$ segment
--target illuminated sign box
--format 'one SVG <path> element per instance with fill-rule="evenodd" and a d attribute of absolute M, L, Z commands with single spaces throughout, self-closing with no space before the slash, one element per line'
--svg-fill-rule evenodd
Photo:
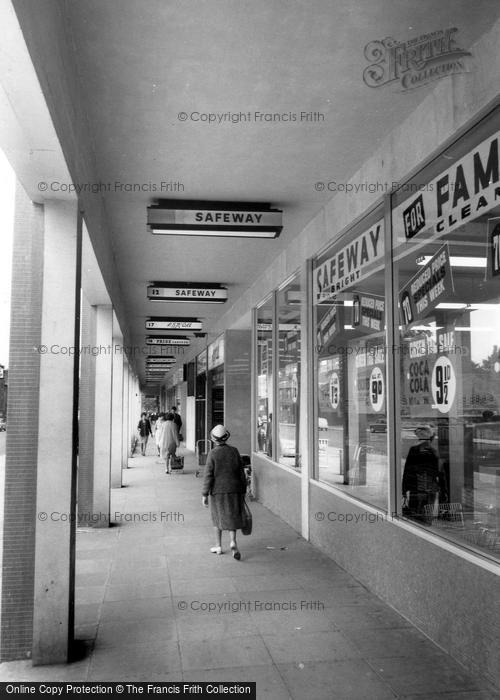
<path fill-rule="evenodd" d="M 185 346 L 190 344 L 190 341 L 188 339 L 178 338 L 179 342 L 174 342 L 178 339 L 159 336 L 146 336 L 145 341 L 146 345 L 175 346 Z"/>
<path fill-rule="evenodd" d="M 197 331 L 202 331 L 202 323 L 200 320 L 193 318 L 152 317 L 147 319 L 145 324 L 146 330 L 180 330 L 184 331 L 188 330 Z"/>
<path fill-rule="evenodd" d="M 270 204 L 256 204 L 225 202 L 194 202 L 174 200 L 165 200 L 158 205 L 148 207 L 147 214 L 147 222 L 149 229 L 153 234 L 168 235 L 245 237 L 268 238 L 275 238 L 279 236 L 283 227 L 281 210 L 270 208 Z"/>
<path fill-rule="evenodd" d="M 146 360 L 146 362 L 151 365 L 164 364 L 170 364 L 176 362 L 176 358 L 172 356 L 163 356 L 160 355 L 153 357 L 149 356 Z"/>
<path fill-rule="evenodd" d="M 220 285 L 212 285 L 200 283 L 189 285 L 185 283 L 167 282 L 169 283 L 153 283 L 148 286 L 147 291 L 148 300 L 156 301 L 202 303 L 223 303 L 227 301 L 228 295 L 228 290 Z"/>
<path fill-rule="evenodd" d="M 154 345 L 157 344 L 169 346 L 190 346 L 190 341 L 188 338 L 180 336 L 146 336 L 146 344 Z M 150 340 L 160 340 L 160 343 L 154 342 L 148 342 L 148 338 Z"/>

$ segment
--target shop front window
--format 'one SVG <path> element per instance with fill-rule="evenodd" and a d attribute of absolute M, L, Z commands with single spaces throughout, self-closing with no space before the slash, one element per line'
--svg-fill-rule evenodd
<path fill-rule="evenodd" d="M 272 432 L 273 400 L 273 297 L 257 309 L 256 322 L 257 326 L 256 331 L 257 346 L 256 350 L 257 366 L 257 392 L 256 403 L 257 407 L 256 428 L 257 432 L 255 444 L 257 451 L 266 454 L 269 458 L 273 456 Z"/>
<path fill-rule="evenodd" d="M 398 367 L 401 444 L 401 493 L 403 500 L 403 515 L 416 523 L 498 557 L 500 552 L 500 196 L 498 141 L 491 118 L 453 146 L 393 197 L 394 267 L 400 333 Z"/>
<path fill-rule="evenodd" d="M 317 400 L 317 424 L 315 428 L 315 477 L 373 505 L 387 509 L 388 460 L 387 455 L 387 396 L 384 277 L 384 230 L 381 207 L 337 241 L 315 261 L 313 274 Z"/>
<path fill-rule="evenodd" d="M 300 280 L 298 274 L 291 282 L 278 292 L 278 409 L 277 413 L 278 425 L 278 453 L 277 457 L 279 462 L 298 470 L 301 466 L 299 443 L 300 415 L 300 362 L 301 330 L 300 326 L 301 294 Z"/>

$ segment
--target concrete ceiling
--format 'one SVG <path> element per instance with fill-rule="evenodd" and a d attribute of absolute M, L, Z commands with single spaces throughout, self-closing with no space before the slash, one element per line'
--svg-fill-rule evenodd
<path fill-rule="evenodd" d="M 90 209 L 99 209 L 105 218 L 104 234 L 110 241 L 123 303 L 118 315 L 130 325 L 132 343 L 144 345 L 144 321 L 150 314 L 204 317 L 207 330 L 216 325 L 225 307 L 196 304 L 153 304 L 146 299 L 147 282 L 165 280 L 227 283 L 231 305 L 317 212 L 332 194 L 315 190 L 315 182 L 346 182 L 385 137 L 428 93 L 433 85 L 404 92 L 393 86 L 370 89 L 361 77 L 367 64 L 363 51 L 368 42 L 390 36 L 403 41 L 435 30 L 458 27 L 457 42 L 467 50 L 500 12 L 498 0 L 436 2 L 432 0 L 252 0 L 147 0 L 42 0 L 14 0 L 14 5 L 41 83 L 74 182 L 87 182 L 89 172 L 106 187 L 86 198 L 88 232 L 98 246 Z M 188 238 L 150 235 L 146 228 L 146 207 L 162 198 L 267 202 L 284 210 L 284 228 L 280 238 L 271 241 Z M 228 113 L 251 113 L 251 121 L 209 123 L 191 120 L 191 113 Z M 87 142 L 78 144 L 61 122 L 62 109 L 84 123 Z M 268 122 L 254 119 L 254 112 L 298 115 L 296 121 Z M 72 83 L 64 93 L 62 70 L 62 64 L 73 66 Z M 300 121 L 300 112 L 320 112 L 325 121 Z M 57 25 L 49 48 L 43 35 L 49 21 Z M 160 192 L 161 183 L 169 183 L 178 190 Z M 185 122 L 178 118 L 180 111 L 189 115 Z M 144 191 L 129 192 L 135 184 Z"/>

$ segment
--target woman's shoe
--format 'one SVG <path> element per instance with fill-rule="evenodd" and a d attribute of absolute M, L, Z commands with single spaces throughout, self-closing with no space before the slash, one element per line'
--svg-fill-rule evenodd
<path fill-rule="evenodd" d="M 214 546 L 210 548 L 210 550 L 211 552 L 217 554 L 217 555 L 221 555 L 222 553 L 222 548 L 219 546 Z"/>
<path fill-rule="evenodd" d="M 241 556 L 241 555 L 237 547 L 236 543 L 232 542 L 230 545 L 230 550 L 231 548 L 233 558 L 237 559 L 235 560 L 240 560 Z"/>

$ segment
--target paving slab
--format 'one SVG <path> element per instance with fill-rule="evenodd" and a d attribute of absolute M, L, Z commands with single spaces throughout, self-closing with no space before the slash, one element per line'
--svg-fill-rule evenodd
<path fill-rule="evenodd" d="M 86 656 L 73 664 L 33 667 L 28 660 L 0 664 L 0 680 L 165 681 L 256 681 L 258 700 L 464 700 L 497 700 L 500 696 L 484 679 L 472 676 L 402 617 L 262 505 L 253 501 L 254 531 L 251 537 L 238 537 L 242 560 L 237 562 L 228 550 L 228 536 L 224 533 L 222 557 L 210 553 L 213 531 L 209 512 L 201 506 L 201 480 L 194 477 L 196 466 L 194 455 L 187 455 L 185 473 L 167 477 L 151 451 L 146 457 L 134 457 L 123 472 L 123 487 L 112 491 L 112 510 L 120 521 L 110 528 L 77 528 L 75 637 L 86 646 Z"/>

